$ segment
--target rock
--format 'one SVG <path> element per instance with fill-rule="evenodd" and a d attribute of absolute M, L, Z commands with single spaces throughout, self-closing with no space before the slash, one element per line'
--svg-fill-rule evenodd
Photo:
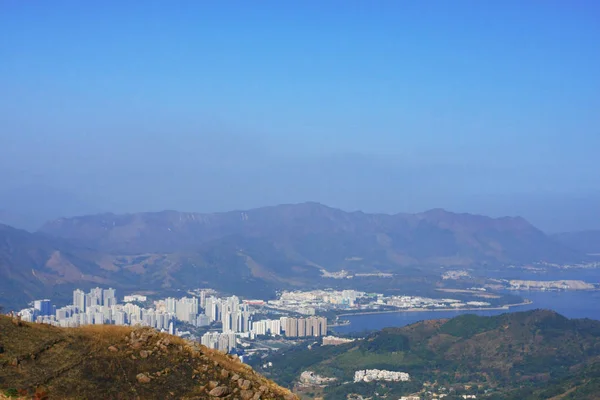
<path fill-rule="evenodd" d="M 149 356 L 150 352 L 145 350 L 141 350 L 139 354 L 142 359 L 146 359 Z"/>
<path fill-rule="evenodd" d="M 254 396 L 254 392 L 250 390 L 242 390 L 240 393 L 241 399 L 244 400 L 249 400 L 253 398 Z"/>
<path fill-rule="evenodd" d="M 238 374 L 234 374 L 231 378 L 231 381 L 235 381 L 234 382 L 240 379 L 240 376 Z"/>
<path fill-rule="evenodd" d="M 243 390 L 248 390 L 252 388 L 252 383 L 248 380 L 239 380 L 238 383 L 239 387 Z M 241 381 L 241 385 L 240 383 Z"/>
<path fill-rule="evenodd" d="M 257 392 L 252 399 L 253 400 L 260 400 L 261 398 L 261 393 L 259 392 Z"/>
<path fill-rule="evenodd" d="M 135 355 L 131 355 L 131 357 L 133 360 L 137 360 L 137 357 Z"/>
<path fill-rule="evenodd" d="M 139 341 L 134 341 L 136 342 L 132 342 L 131 347 L 134 349 L 140 349 L 142 347 L 142 343 Z"/>
<path fill-rule="evenodd" d="M 111 352 L 118 352 L 118 348 L 114 346 L 109 346 L 108 349 Z"/>
<path fill-rule="evenodd" d="M 136 378 L 139 383 L 148 383 L 152 380 L 151 379 L 147 374 L 143 373 L 138 373 L 140 374 L 136 375 Z"/>
<path fill-rule="evenodd" d="M 210 389 L 212 389 L 216 388 L 219 384 L 219 382 L 215 381 L 210 381 L 209 384 L 208 383 Z"/>
<path fill-rule="evenodd" d="M 220 386 L 216 387 L 209 392 L 209 395 L 215 397 L 223 397 L 229 394 L 230 393 L 230 389 L 226 386 Z"/>
<path fill-rule="evenodd" d="M 221 369 L 221 377 L 224 378 L 224 379 L 229 377 L 229 372 L 227 370 L 223 369 L 222 371 Z"/>
<path fill-rule="evenodd" d="M 289 393 L 284 396 L 284 400 L 297 400 L 297 398 L 293 393 Z"/>

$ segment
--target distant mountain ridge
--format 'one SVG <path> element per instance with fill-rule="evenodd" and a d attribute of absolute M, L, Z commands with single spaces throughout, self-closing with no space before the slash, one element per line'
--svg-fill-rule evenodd
<path fill-rule="evenodd" d="M 579 257 L 578 253 L 558 243 L 520 217 L 492 218 L 478 215 L 453 213 L 440 209 L 414 214 L 369 214 L 361 212 L 347 212 L 315 203 L 304 203 L 212 214 L 186 213 L 171 211 L 119 215 L 107 214 L 59 219 L 45 224 L 40 231 L 51 235 L 68 239 L 99 250 L 119 253 L 172 252 L 195 250 L 199 245 L 231 237 L 260 239 L 291 251 L 307 261 L 335 269 L 344 266 L 340 261 L 348 257 L 362 257 L 378 255 L 375 261 L 379 263 L 394 263 L 404 265 L 422 265 L 428 263 L 442 265 L 468 265 L 480 262 L 532 262 L 547 259 L 558 261 Z M 331 253 L 340 253 L 335 266 L 330 258 L 317 255 L 319 247 L 325 244 Z"/>
<path fill-rule="evenodd" d="M 94 285 L 100 285 L 113 283 L 108 272 L 99 267 L 95 261 L 100 259 L 101 255 L 95 251 L 74 246 L 66 240 L 39 233 L 32 233 L 0 224 L 0 281 L 0 303 L 5 304 L 17 303 L 21 304 L 36 297 L 51 297 L 59 287 L 70 287 L 75 284 Z"/>

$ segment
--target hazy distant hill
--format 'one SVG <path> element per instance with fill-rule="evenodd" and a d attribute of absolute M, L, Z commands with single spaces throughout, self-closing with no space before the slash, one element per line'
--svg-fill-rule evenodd
<path fill-rule="evenodd" d="M 62 329 L 40 324 L 16 323 L 9 318 L 0 315 L 0 398 L 7 394 L 10 398 L 59 400 L 68 399 L 200 399 L 218 398 L 298 400 L 295 395 L 261 376 L 232 356 L 147 328 L 137 328 L 113 326 L 89 326 L 72 329 Z"/>
<path fill-rule="evenodd" d="M 561 233 L 551 236 L 556 240 L 566 246 L 587 254 L 600 254 L 600 230 L 591 230 L 587 231 Z"/>
<path fill-rule="evenodd" d="M 9 307 L 23 307 L 32 299 L 48 297 L 59 303 L 71 299 L 73 287 L 88 288 L 94 286 L 114 287 L 123 291 L 144 290 L 171 290 L 207 286 L 248 296 L 262 294 L 267 296 L 274 291 L 275 281 L 280 286 L 286 283 L 239 252 L 237 245 L 223 241 L 200 245 L 195 253 L 166 254 L 162 253 L 148 253 L 131 255 L 109 254 L 40 233 L 31 233 L 0 224 L 0 304 Z M 271 255 L 271 249 L 254 245 L 254 249 L 261 249 Z"/>
<path fill-rule="evenodd" d="M 563 261 L 581 257 L 578 253 L 556 242 L 521 218 L 493 218 L 468 214 L 457 214 L 438 209 L 418 214 L 368 214 L 361 212 L 346 212 L 315 203 L 304 203 L 214 214 L 183 213 L 172 211 L 121 215 L 105 214 L 55 220 L 43 225 L 41 232 L 72 240 L 99 250 L 117 253 L 180 252 L 196 251 L 201 245 L 217 240 L 238 238 L 240 248 L 253 249 L 246 241 L 260 242 L 273 247 L 285 258 L 330 269 L 371 269 L 375 267 L 389 270 L 408 265 L 471 265 L 485 263 L 522 263 L 543 260 Z"/>
<path fill-rule="evenodd" d="M 99 258 L 98 254 L 94 251 L 76 247 L 62 239 L 52 238 L 42 234 L 34 234 L 4 225 L 0 225 L 0 281 L 0 303 L 5 305 L 12 304 L 22 304 L 36 297 L 53 296 L 55 291 L 63 287 L 70 287 L 75 284 L 105 284 L 110 283 L 107 272 L 98 267 L 93 261 Z"/>
<path fill-rule="evenodd" d="M 342 399 L 349 393 L 372 394 L 375 387 L 381 398 L 392 398 L 422 390 L 424 383 L 437 383 L 436 393 L 441 387 L 460 389 L 467 386 L 482 399 L 596 399 L 600 389 L 600 322 L 586 319 L 570 320 L 552 311 L 536 310 L 490 317 L 464 315 L 448 320 L 425 321 L 401 328 L 388 328 L 372 334 L 363 340 L 339 346 L 302 346 L 268 358 L 274 365 L 264 371 L 279 384 L 292 386 L 302 371 L 312 371 L 323 376 L 337 379 L 326 391 L 325 399 Z M 411 383 L 343 383 L 353 380 L 354 370 L 381 369 L 407 372 L 412 376 Z"/>

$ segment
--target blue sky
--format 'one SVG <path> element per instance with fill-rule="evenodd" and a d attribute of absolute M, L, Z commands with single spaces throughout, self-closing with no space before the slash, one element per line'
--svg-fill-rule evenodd
<path fill-rule="evenodd" d="M 522 214 L 547 230 L 600 228 L 598 151 L 600 147 L 600 4 L 592 1 L 453 1 L 307 1 L 297 2 L 189 1 L 169 2 L 73 1 L 39 2 L 4 1 L 0 5 L 0 172 L 6 181 L 0 190 L 0 216 L 30 214 L 33 206 L 40 219 L 74 213 L 171 209 L 214 211 L 311 200 L 344 208 L 386 212 L 419 211 L 434 207 L 496 215 Z"/>

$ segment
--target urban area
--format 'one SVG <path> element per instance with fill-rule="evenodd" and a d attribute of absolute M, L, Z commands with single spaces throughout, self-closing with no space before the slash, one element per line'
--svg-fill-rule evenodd
<path fill-rule="evenodd" d="M 348 313 L 420 309 L 439 309 L 489 306 L 490 303 L 481 301 L 463 302 L 453 299 L 437 299 L 414 296 L 387 296 L 377 293 L 369 293 L 353 290 L 335 290 L 291 291 L 281 292 L 276 300 L 265 300 L 241 299 L 236 296 L 221 297 L 213 289 L 194 289 L 181 298 L 170 297 L 151 301 L 146 295 L 132 294 L 122 297 L 122 303 L 118 301 L 115 289 L 93 288 L 87 293 L 80 289 L 74 290 L 72 304 L 56 308 L 49 299 L 34 301 L 31 306 L 18 312 L 22 320 L 64 327 L 73 327 L 92 324 L 136 325 L 146 326 L 175 335 L 199 341 L 208 347 L 227 352 L 235 352 L 240 355 L 251 355 L 265 351 L 279 350 L 291 341 L 309 338 L 323 338 L 322 345 L 334 345 L 345 343 L 346 339 L 328 336 L 328 316 L 339 323 L 338 316 Z"/>

